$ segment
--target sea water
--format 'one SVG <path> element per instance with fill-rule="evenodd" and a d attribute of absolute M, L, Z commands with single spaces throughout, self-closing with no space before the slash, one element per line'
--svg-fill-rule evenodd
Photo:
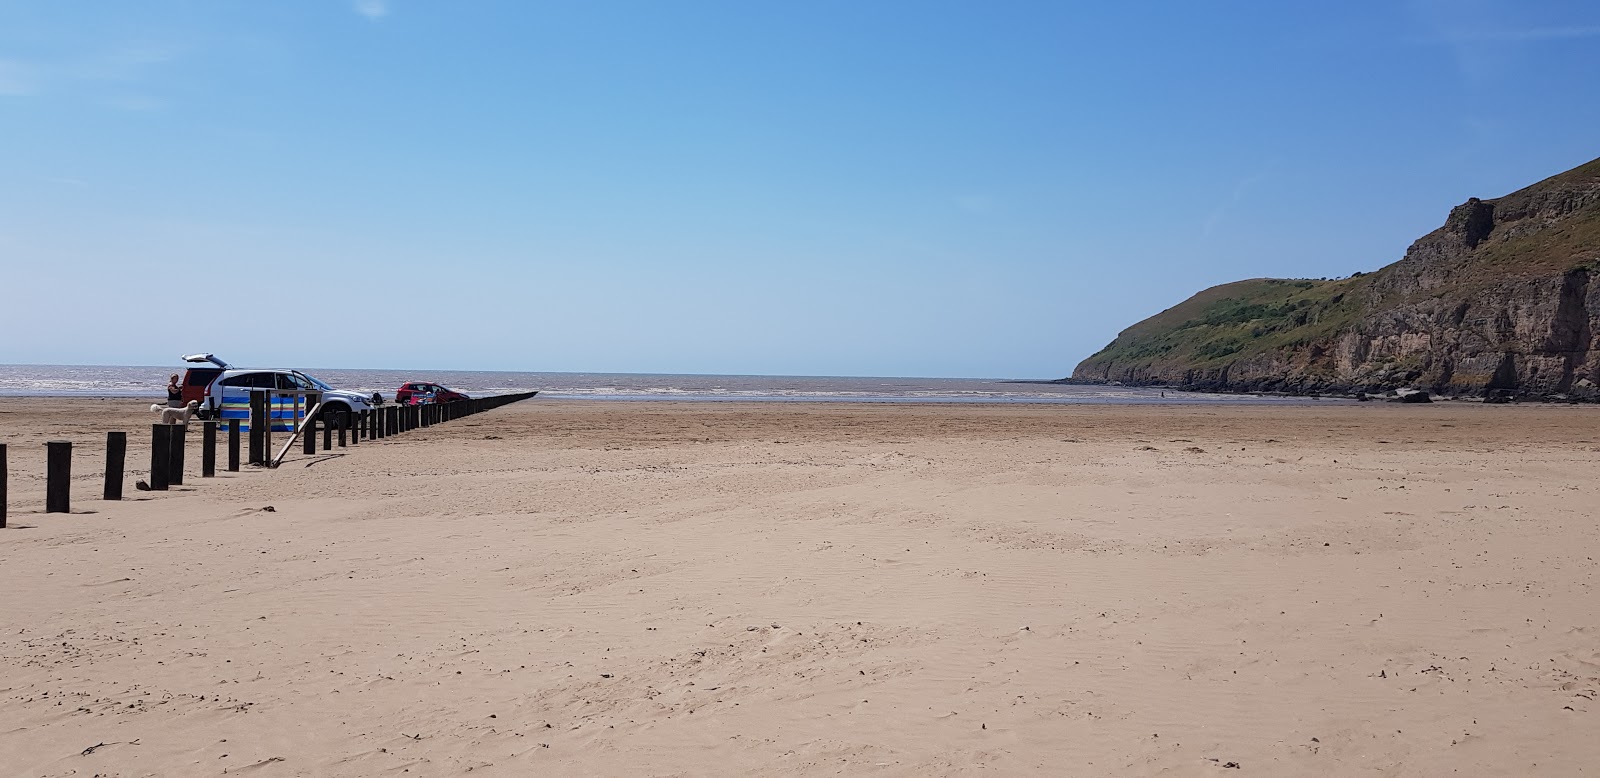
<path fill-rule="evenodd" d="M 648 401 L 653 400 L 797 402 L 956 403 L 1161 403 L 1308 402 L 1296 399 L 1195 393 L 1137 387 L 1073 385 L 1011 379 L 704 375 L 426 370 L 311 369 L 302 370 L 337 388 L 393 397 L 395 390 L 406 381 L 427 381 L 476 395 L 538 390 L 542 400 Z M 0 365 L 0 396 L 136 397 L 164 403 L 167 378 L 183 367 L 118 366 Z"/>

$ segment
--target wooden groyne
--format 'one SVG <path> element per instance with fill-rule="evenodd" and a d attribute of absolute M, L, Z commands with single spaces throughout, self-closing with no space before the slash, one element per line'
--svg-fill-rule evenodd
<path fill-rule="evenodd" d="M 208 420 L 186 424 L 152 424 L 149 481 L 136 484 L 142 490 L 164 491 L 184 483 L 186 440 L 190 426 L 201 426 L 201 478 L 215 477 L 218 433 L 227 435 L 227 471 L 240 471 L 242 442 L 248 437 L 248 465 L 270 468 L 277 466 L 298 441 L 305 455 L 317 454 L 319 433 L 323 452 L 385 439 L 481 413 L 536 396 L 538 391 L 512 393 L 450 402 L 413 405 L 383 405 L 359 412 L 325 412 L 317 392 L 253 391 L 248 427 L 240 419 Z M 70 513 L 71 441 L 48 441 L 45 513 Z M 110 432 L 107 437 L 103 500 L 121 500 L 127 444 L 126 432 Z M 274 456 L 272 443 L 273 409 L 293 394 L 293 431 Z M 0 530 L 7 526 L 7 447 L 0 443 Z"/>

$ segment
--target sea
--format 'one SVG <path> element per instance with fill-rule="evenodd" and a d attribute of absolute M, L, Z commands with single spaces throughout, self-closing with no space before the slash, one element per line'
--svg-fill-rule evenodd
<path fill-rule="evenodd" d="M 405 381 L 427 381 L 478 396 L 536 390 L 541 400 L 758 402 L 1128 404 L 1192 404 L 1253 403 L 1293 404 L 1315 402 L 1307 398 L 1196 393 L 1137 387 L 1075 385 L 1020 379 L 714 375 L 418 370 L 307 369 L 302 371 L 336 387 L 365 393 L 378 392 L 389 398 Z M 0 365 L 0 397 L 130 397 L 164 401 L 167 377 L 182 368 L 163 366 Z"/>

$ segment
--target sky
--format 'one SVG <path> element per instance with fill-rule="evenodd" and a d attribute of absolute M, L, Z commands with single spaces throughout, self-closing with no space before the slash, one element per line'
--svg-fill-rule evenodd
<path fill-rule="evenodd" d="M 1064 376 L 1127 326 L 1212 285 L 1250 277 L 1335 277 L 1386 265 L 1466 198 L 1502 195 L 1600 156 L 1600 5 L 1589 1 L 1430 0 L 1329 3 L 812 0 L 804 3 L 484 0 L 108 0 L 0 3 L 0 363 L 167 365 L 196 350 L 255 366 L 608 372 L 1048 378 Z"/>

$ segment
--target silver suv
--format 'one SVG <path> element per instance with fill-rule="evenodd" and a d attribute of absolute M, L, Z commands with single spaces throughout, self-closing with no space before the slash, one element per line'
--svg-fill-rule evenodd
<path fill-rule="evenodd" d="M 198 399 L 200 403 L 199 414 L 201 418 L 223 420 L 239 418 L 242 426 L 248 428 L 250 393 L 252 389 L 266 389 L 284 392 L 319 392 L 323 404 L 322 419 L 333 419 L 344 413 L 357 413 L 371 409 L 382 402 L 381 396 L 335 389 L 317 378 L 294 369 L 246 369 L 236 368 L 210 354 L 184 355 L 184 361 L 195 363 L 209 363 L 221 369 L 212 376 Z M 271 412 L 274 431 L 289 431 L 296 422 L 294 411 L 294 395 L 274 396 Z"/>

